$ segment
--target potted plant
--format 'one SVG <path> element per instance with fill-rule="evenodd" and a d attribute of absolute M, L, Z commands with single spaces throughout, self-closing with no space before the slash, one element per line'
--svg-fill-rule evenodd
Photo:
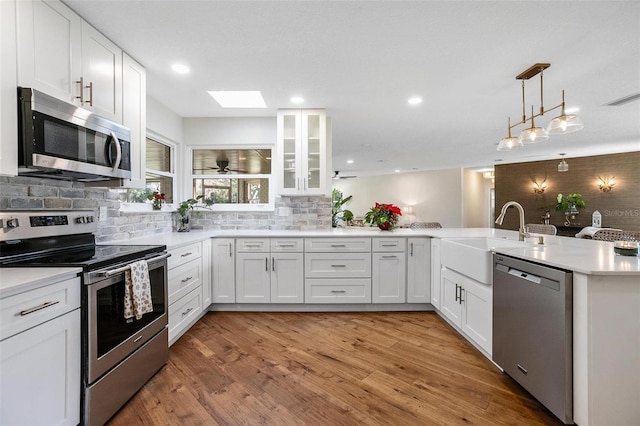
<path fill-rule="evenodd" d="M 384 230 L 392 230 L 398 222 L 399 218 L 402 214 L 400 208 L 391 204 L 381 204 L 376 202 L 374 206 L 365 215 L 365 222 L 378 226 L 379 229 Z"/>
<path fill-rule="evenodd" d="M 342 209 L 342 206 L 350 200 L 352 199 L 352 195 L 345 197 L 341 191 L 337 189 L 332 189 L 332 227 L 337 227 L 339 219 L 348 223 L 351 220 L 353 220 L 353 214 L 350 210 Z"/>
<path fill-rule="evenodd" d="M 214 199 L 212 195 L 210 198 L 205 198 L 204 195 L 200 195 L 195 198 L 188 199 L 179 203 L 177 209 L 178 217 L 176 227 L 177 232 L 187 232 L 191 230 L 190 216 L 191 212 L 196 207 L 207 209 L 214 204 Z M 199 215 L 199 210 L 194 212 Z"/>
<path fill-rule="evenodd" d="M 152 201 L 152 206 L 153 210 L 161 210 L 162 206 L 162 204 L 165 200 L 165 194 L 157 191 L 153 191 L 152 193 L 147 196 L 147 199 Z"/>
<path fill-rule="evenodd" d="M 571 220 L 575 220 L 577 215 L 579 214 L 579 209 L 585 208 L 586 206 L 582 198 L 581 194 L 575 193 L 568 194 L 565 198 L 561 193 L 557 195 L 556 211 L 564 211 L 565 217 L 565 226 L 569 226 L 571 224 Z"/>

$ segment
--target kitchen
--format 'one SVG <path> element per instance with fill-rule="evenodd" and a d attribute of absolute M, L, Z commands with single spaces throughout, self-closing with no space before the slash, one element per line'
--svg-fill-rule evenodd
<path fill-rule="evenodd" d="M 332 107 L 330 102 L 311 101 L 311 106 L 325 107 L 332 120 L 333 153 L 325 171 L 328 178 L 336 168 L 344 175 L 358 174 L 362 176 L 379 174 L 388 180 L 401 182 L 403 176 L 411 177 L 414 168 L 432 171 L 422 172 L 429 175 L 427 186 L 430 193 L 437 193 L 439 197 L 435 201 L 438 210 L 434 212 L 414 209 L 415 217 L 421 220 L 432 219 L 431 213 L 448 228 L 473 227 L 489 227 L 488 197 L 482 200 L 479 208 L 469 209 L 465 198 L 474 196 L 465 192 L 460 174 L 464 173 L 475 184 L 490 187 L 490 181 L 471 174 L 468 168 L 493 165 L 496 157 L 495 145 L 505 132 L 503 124 L 507 114 L 513 114 L 512 121 L 519 109 L 519 88 L 513 80 L 515 74 L 546 55 L 552 56 L 553 67 L 545 73 L 545 94 L 550 97 L 546 102 L 551 105 L 555 105 L 561 89 L 567 89 L 567 101 L 577 98 L 587 91 L 587 83 L 577 86 L 568 70 L 569 65 L 559 60 L 559 53 L 552 55 L 548 52 L 549 44 L 538 52 L 522 48 L 521 59 L 514 59 L 512 65 L 499 70 L 500 76 L 492 76 L 492 71 L 456 75 L 456 84 L 443 85 L 447 90 L 447 96 L 439 98 L 438 105 L 433 105 L 425 98 L 425 109 L 429 104 L 428 117 L 438 123 L 439 129 L 430 127 L 426 130 L 430 136 L 428 144 L 411 142 L 425 140 L 424 136 L 403 136 L 407 142 L 395 143 L 398 134 L 391 122 L 407 127 L 424 128 L 426 115 L 422 111 L 418 117 L 409 116 L 417 110 L 398 108 L 399 114 L 392 118 L 393 111 L 381 104 L 371 105 L 381 116 L 375 115 L 372 110 L 364 111 L 372 122 L 380 122 L 382 126 L 367 134 L 366 116 L 340 116 L 338 108 Z M 92 2 L 91 7 L 83 7 L 80 3 L 68 2 L 70 6 L 84 18 L 132 55 L 147 68 L 148 92 L 146 99 L 146 122 L 147 136 L 161 139 L 173 147 L 177 164 L 183 165 L 188 160 L 187 149 L 218 147 L 225 148 L 251 143 L 273 146 L 277 137 L 274 110 L 266 112 L 224 111 L 211 104 L 216 111 L 208 114 L 187 112 L 186 107 L 191 96 L 208 96 L 203 92 L 217 87 L 197 87 L 197 95 L 189 87 L 194 84 L 188 77 L 168 77 L 169 80 L 178 79 L 173 92 L 167 88 L 165 93 L 152 81 L 169 72 L 151 67 L 152 59 L 147 59 L 143 50 L 130 51 L 128 45 L 133 41 L 121 40 L 119 34 L 113 34 L 100 24 L 100 20 L 92 16 L 108 16 L 109 10 L 96 10 L 103 6 L 107 9 L 113 6 Z M 149 213 L 134 212 L 137 206 L 123 206 L 117 192 L 94 187 L 68 183 L 44 184 L 23 177 L 2 179 L 2 209 L 24 208 L 35 209 L 46 207 L 59 209 L 80 208 L 96 209 L 98 213 L 106 210 L 106 215 L 98 214 L 100 220 L 96 235 L 99 243 L 106 243 L 162 234 L 169 246 L 176 233 L 171 232 L 173 216 L 169 210 L 153 213 L 150 204 L 145 205 Z M 278 231 L 292 225 L 303 231 L 329 228 L 330 218 L 325 209 L 330 202 L 326 196 L 314 196 L 304 200 L 312 205 L 303 208 L 297 196 L 276 197 L 272 191 L 273 202 L 261 212 L 255 210 L 251 212 L 225 211 L 205 212 L 201 217 L 194 220 L 197 229 L 215 229 L 222 225 L 242 230 L 256 229 L 260 226 L 267 226 Z M 571 167 L 572 158 L 595 155 L 605 156 L 614 152 L 633 152 L 638 150 L 637 126 L 629 125 L 637 121 L 637 103 L 631 103 L 618 109 L 621 116 L 628 120 L 621 120 L 623 132 L 618 139 L 612 140 L 615 125 L 598 121 L 598 114 L 608 117 L 612 114 L 600 109 L 600 113 L 585 111 L 581 115 L 587 126 L 582 132 L 571 135 L 554 137 L 552 143 L 563 144 L 562 140 L 568 141 L 562 149 L 569 152 L 567 160 Z M 616 66 L 611 80 L 629 82 L 629 90 L 623 93 L 618 89 L 603 87 L 604 92 L 608 90 L 607 97 L 600 96 L 597 106 L 614 98 L 610 93 L 615 93 L 623 96 L 637 88 L 637 10 L 632 3 L 622 3 L 618 6 L 624 10 L 630 9 L 625 17 L 631 22 L 629 41 L 621 44 L 632 51 L 625 56 L 627 63 L 614 62 Z M 472 109 L 457 115 L 455 123 L 445 116 L 444 111 L 457 111 L 460 106 L 447 102 L 469 98 L 469 83 L 474 87 L 483 87 L 490 79 L 495 79 L 494 83 L 503 88 L 504 98 L 499 101 L 511 108 L 496 109 L 495 115 L 478 114 L 484 102 L 468 102 Z M 441 134 L 444 129 L 473 127 L 473 121 L 479 115 L 483 124 L 493 122 L 484 143 L 474 143 L 486 137 L 476 138 L 469 134 L 455 136 L 459 140 L 474 141 L 473 146 L 469 144 L 460 146 L 451 152 L 448 134 Z M 540 144 L 526 147 L 518 152 L 503 153 L 505 163 L 515 163 L 535 154 L 537 160 L 559 161 L 558 146 Z M 15 113 L 14 103 L 9 102 L 10 106 L 2 105 L 3 129 L 2 143 L 3 147 L 2 166 L 3 173 L 9 174 L 4 163 L 15 146 L 3 133 L 13 126 L 5 126 L 5 117 L 9 117 L 14 124 L 17 120 L 10 117 Z M 178 167 L 184 174 L 177 175 L 174 203 L 189 197 L 192 177 L 186 174 L 187 167 Z M 363 23 L 378 21 L 384 9 L 365 4 L 352 3 L 351 7 L 364 14 Z M 338 16 L 332 8 L 337 6 L 317 3 L 312 6 L 314 14 L 319 17 L 325 7 L 329 16 Z M 5 71 L 6 50 L 3 42 L 3 94 L 15 91 L 16 82 L 11 83 L 10 91 L 5 81 L 8 75 Z M 377 201 L 398 203 L 404 208 L 411 200 L 378 199 L 372 198 L 363 202 L 368 206 Z M 314 29 L 319 35 L 325 29 L 316 27 L 333 20 L 320 18 L 304 35 L 311 37 Z M 357 60 L 359 52 L 366 51 L 367 47 L 363 40 L 353 40 L 352 51 Z M 613 190 L 613 196 L 618 191 L 633 194 L 632 181 L 626 187 L 623 179 Z M 592 27 L 608 27 L 613 41 L 621 36 L 610 28 L 611 19 L 601 18 L 608 25 L 593 23 Z M 131 19 L 138 26 L 142 26 L 144 19 L 136 18 L 132 10 L 115 20 Z M 246 15 L 253 9 L 243 9 L 247 4 L 238 10 L 229 10 L 246 21 Z M 536 89 L 536 80 L 526 84 L 534 91 L 527 96 L 537 104 Z M 366 71 L 355 64 L 350 64 L 349 72 L 365 75 Z M 620 10 L 604 7 L 604 11 L 598 10 L 601 15 L 609 11 L 613 16 L 620 17 Z M 489 12 L 497 13 L 506 5 L 492 2 Z M 353 110 L 363 109 L 363 101 L 354 93 L 352 102 L 358 104 Z M 395 88 L 392 83 L 385 83 L 387 100 L 393 98 L 391 91 Z M 221 23 L 215 27 L 236 33 L 237 28 L 227 28 L 234 25 Z M 340 129 L 350 122 L 357 127 L 340 135 Z M 289 39 L 285 37 L 276 39 L 287 48 L 293 48 Z M 293 5 L 269 5 L 282 13 Z M 290 107 L 286 97 L 276 103 L 278 108 Z M 362 160 L 358 159 L 351 165 L 346 162 L 357 153 L 362 153 Z M 157 44 L 164 50 L 171 46 L 170 39 Z M 284 71 L 274 66 L 274 73 L 278 75 L 289 75 Z M 424 93 L 436 93 L 438 89 L 425 86 Z M 400 49 L 398 61 L 411 52 Z M 585 43 L 591 42 L 597 36 L 587 33 Z M 375 62 L 362 65 L 373 65 L 382 73 L 381 63 Z M 500 185 L 499 167 L 496 171 L 496 188 Z M 229 75 L 239 75 L 241 70 L 233 69 L 228 71 Z M 528 211 L 527 219 L 537 218 L 538 214 Z M 292 12 L 299 17 L 301 12 L 299 4 Z M 302 69 L 300 75 L 312 74 L 313 70 Z M 365 41 L 383 42 L 381 33 L 377 38 Z M 290 52 L 298 57 L 303 54 L 301 46 L 299 51 Z M 393 52 L 398 42 L 383 51 Z M 451 49 L 461 47 L 454 38 Z M 505 221 L 515 220 L 515 215 L 508 214 Z M 4 24 L 5 14 L 3 9 L 3 31 L 11 27 Z M 297 209 L 304 209 L 303 217 L 298 217 Z M 171 22 L 172 18 L 164 17 L 159 22 Z M 461 11 L 455 8 L 450 14 L 458 15 Z M 445 5 L 436 3 L 437 9 L 445 9 Z M 182 109 L 186 112 L 180 115 L 173 111 Z M 354 203 L 359 198 L 359 193 L 354 192 Z M 543 11 L 539 10 L 544 19 L 550 19 Z M 335 25 L 345 25 L 342 20 L 338 19 Z M 438 10 L 434 12 L 434 16 L 447 11 Z M 513 55 L 518 49 L 506 49 Z M 3 103 L 12 97 L 3 95 Z M 470 158 L 465 160 L 462 155 L 467 152 Z M 349 73 L 340 76 L 348 81 Z M 407 88 L 397 87 L 398 91 L 405 92 Z M 348 140 L 358 141 L 349 147 Z M 598 80 L 597 86 L 604 86 L 604 82 Z M 604 39 L 602 32 L 593 32 Z M 206 69 L 216 69 L 211 63 Z M 356 183 L 359 179 L 343 181 Z M 196 118 L 209 115 L 215 118 Z M 362 136 L 357 136 L 354 131 L 362 132 Z M 396 156 L 399 160 L 397 164 L 392 161 Z M 131 35 L 131 40 L 142 38 Z M 89 9 L 96 7 L 95 15 Z M 151 31 L 150 27 L 140 29 L 146 31 Z M 229 82 L 233 87 L 241 84 Z M 561 191 L 574 191 L 572 187 Z M 329 76 L 331 71 L 326 68 L 325 72 Z M 400 173 L 395 173 L 396 168 L 402 169 Z M 425 11 L 422 16 L 432 16 Z M 394 141 L 391 146 L 384 141 Z M 319 54 L 318 50 L 313 49 L 312 53 Z M 253 84 L 264 85 L 257 80 Z M 610 145 L 601 143 L 611 140 Z M 524 13 L 525 9 L 513 12 Z M 301 88 L 307 85 L 298 82 Z M 428 160 L 437 162 L 428 165 Z M 580 26 L 571 20 L 570 24 Z M 581 218 L 584 224 L 590 222 Z M 587 77 L 594 78 L 593 72 Z M 602 54 L 603 60 L 609 56 Z M 151 87 L 155 90 L 151 97 Z M 564 25 L 556 24 L 559 29 Z M 534 37 L 533 31 L 528 37 Z M 317 48 L 327 47 L 321 44 Z M 584 144 L 584 151 L 579 150 Z M 254 116 L 259 113 L 265 116 Z"/>

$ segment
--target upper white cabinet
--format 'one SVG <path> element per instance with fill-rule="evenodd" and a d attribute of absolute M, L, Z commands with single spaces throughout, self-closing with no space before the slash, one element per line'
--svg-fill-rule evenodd
<path fill-rule="evenodd" d="M 34 88 L 60 99 L 82 107 L 111 120 L 122 123 L 122 50 L 97 31 L 61 2 L 53 0 L 17 1 L 18 65 L 18 82 L 20 86 Z"/>
<path fill-rule="evenodd" d="M 17 160 L 18 156 L 18 146 L 16 142 L 18 138 L 17 115 L 17 74 L 16 69 L 17 65 L 16 50 L 17 43 L 16 32 L 17 23 L 16 18 L 16 0 L 2 0 L 0 4 L 0 57 L 0 139 L 1 143 L 0 150 L 0 175 L 15 176 L 18 170 Z"/>
<path fill-rule="evenodd" d="M 327 122 L 325 110 L 279 110 L 277 117 L 277 147 L 279 179 L 279 195 L 321 195 L 330 193 L 328 181 L 328 154 L 330 149 L 327 134 Z"/>
<path fill-rule="evenodd" d="M 132 178 L 124 181 L 122 186 L 133 188 L 144 188 L 146 184 L 145 174 L 146 166 L 146 73 L 144 68 L 126 54 L 123 54 L 123 85 L 122 108 L 123 117 L 122 124 L 131 130 L 130 152 L 132 169 Z"/>

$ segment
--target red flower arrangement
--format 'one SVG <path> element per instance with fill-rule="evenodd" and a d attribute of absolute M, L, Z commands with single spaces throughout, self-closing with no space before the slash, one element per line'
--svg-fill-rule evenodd
<path fill-rule="evenodd" d="M 165 194 L 157 191 L 154 191 L 153 193 L 147 196 L 148 200 L 152 200 L 152 205 L 154 210 L 160 210 L 165 199 Z"/>
<path fill-rule="evenodd" d="M 391 204 L 381 204 L 376 202 L 374 207 L 371 208 L 365 215 L 365 222 L 377 226 L 382 230 L 390 230 L 394 228 L 402 214 L 400 208 Z"/>

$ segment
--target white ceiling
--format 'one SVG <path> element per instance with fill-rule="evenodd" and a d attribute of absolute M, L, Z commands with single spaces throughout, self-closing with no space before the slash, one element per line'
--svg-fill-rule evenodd
<path fill-rule="evenodd" d="M 346 176 L 458 167 L 475 168 L 497 164 L 558 158 L 561 151 L 572 157 L 640 150 L 640 100 L 613 108 L 604 104 L 640 92 L 640 1 L 164 1 L 66 0 L 64 2 L 147 68 L 148 94 L 183 117 L 274 116 L 278 108 L 296 108 L 288 101 L 293 94 L 305 97 L 304 108 L 326 108 L 333 121 L 333 168 Z M 521 86 L 515 76 L 537 62 L 548 62 L 553 65 L 544 73 L 544 107 L 559 105 L 564 88 L 568 107 L 578 106 L 586 128 L 580 132 L 561 136 L 512 152 L 496 152 L 496 144 L 506 135 L 507 115 L 515 122 L 521 118 Z M 224 110 L 207 94 L 207 90 L 261 90 L 268 108 L 260 110 Z M 540 107 L 538 76 L 526 82 L 527 109 Z M 192 72 L 186 76 L 175 75 L 169 67 L 174 62 L 188 63 Z M 406 103 L 411 95 L 422 95 L 424 103 L 414 108 Z M 545 126 L 554 115 L 555 110 L 535 122 Z"/>

